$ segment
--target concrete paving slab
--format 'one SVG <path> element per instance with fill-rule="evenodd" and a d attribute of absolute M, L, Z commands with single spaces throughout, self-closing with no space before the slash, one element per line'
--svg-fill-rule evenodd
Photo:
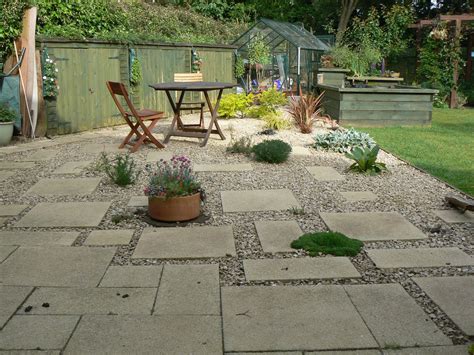
<path fill-rule="evenodd" d="M 151 258 L 166 259 L 197 258 L 223 257 L 228 254 L 236 255 L 232 226 L 222 226 L 218 227 L 212 226 L 200 226 L 198 227 L 181 228 L 183 227 L 160 229 L 146 228 L 139 240 L 132 258 Z"/>
<path fill-rule="evenodd" d="M 465 277 L 440 277 L 412 278 L 422 289 L 448 316 L 452 321 L 468 335 L 474 336 L 474 276 L 467 276 Z"/>
<path fill-rule="evenodd" d="M 40 231 L 0 231 L 0 245 L 9 245 L 30 246 L 53 245 L 59 245 L 70 246 L 76 240 L 79 235 L 79 232 L 60 232 L 46 231 L 48 232 Z"/>
<path fill-rule="evenodd" d="M 339 172 L 333 168 L 332 167 L 324 166 L 314 166 L 310 167 L 306 167 L 306 169 L 316 180 L 321 181 L 338 181 L 343 180 L 345 179 L 344 175 L 339 174 Z"/>
<path fill-rule="evenodd" d="M 380 355 L 383 353 L 379 350 L 351 350 L 349 351 L 324 351 L 318 352 L 320 351 L 312 352 L 306 352 L 303 354 L 308 355 Z"/>
<path fill-rule="evenodd" d="M 65 350 L 64 354 L 143 354 L 153 352 L 153 354 L 180 354 L 207 355 L 222 354 L 221 319 L 217 316 L 186 316 L 171 315 L 167 316 L 84 316 L 70 340 Z"/>
<path fill-rule="evenodd" d="M 5 171 L 1 171 L 0 169 L 0 182 L 4 181 L 11 177 L 16 175 L 16 173 L 15 172 Z M 1 161 L 0 163 L 1 165 Z"/>
<path fill-rule="evenodd" d="M 101 178 L 69 178 L 65 179 L 57 178 L 51 178 L 49 179 L 41 179 L 26 192 L 28 194 L 33 194 L 42 196 L 49 195 L 82 195 L 89 194 L 95 191 L 101 180 Z"/>
<path fill-rule="evenodd" d="M 225 287 L 221 288 L 222 300 L 224 337 L 224 347 L 226 351 L 287 351 L 305 349 L 346 349 L 369 348 L 378 346 L 342 287 L 332 285 L 328 286 L 275 286 Z"/>
<path fill-rule="evenodd" d="M 306 147 L 300 146 L 294 146 L 292 147 L 291 156 L 298 157 L 300 157 L 311 156 L 312 154 L 310 149 Z"/>
<path fill-rule="evenodd" d="M 99 286 L 104 287 L 158 287 L 163 267 L 162 265 L 155 265 L 151 266 L 110 266 L 104 276 Z"/>
<path fill-rule="evenodd" d="M 262 355 L 303 355 L 303 353 L 301 352 L 295 352 L 291 351 L 289 352 L 257 352 L 259 353 L 251 352 L 238 352 L 226 353 L 224 354 L 241 355 L 257 355 L 255 354 Z"/>
<path fill-rule="evenodd" d="M 18 247 L 16 246 L 0 246 L 0 263 L 7 259 Z"/>
<path fill-rule="evenodd" d="M 299 203 L 291 191 L 287 189 L 275 189 L 273 190 L 246 190 L 224 191 L 221 192 L 221 198 L 224 212 L 243 212 L 266 211 L 271 211 L 286 210 L 292 207 L 301 207 Z"/>
<path fill-rule="evenodd" d="M 469 211 L 467 211 L 463 213 L 461 211 L 457 210 L 435 210 L 434 213 L 440 218 L 447 223 L 474 223 L 474 213 Z"/>
<path fill-rule="evenodd" d="M 19 316 L 14 316 L 7 324 L 1 332 L 0 343 L 0 348 L 6 350 L 13 350 L 17 349 L 26 350 L 41 349 L 45 350 L 50 349 L 60 349 L 65 346 L 79 319 L 79 316 L 44 316 L 23 315 Z"/>
<path fill-rule="evenodd" d="M 400 249 L 378 249 L 368 250 L 367 253 L 377 267 L 384 269 L 401 268 L 435 267 L 450 266 L 463 266 L 474 265 L 474 258 L 465 253 L 458 248 L 452 247 L 448 248 L 422 248 Z"/>
<path fill-rule="evenodd" d="M 52 174 L 76 174 L 80 173 L 93 162 L 91 161 L 70 161 L 72 162 L 67 162 L 62 165 L 52 172 Z"/>
<path fill-rule="evenodd" d="M 27 304 L 33 307 L 29 314 L 55 315 L 114 314 L 118 314 L 122 315 L 129 314 L 151 314 L 152 309 L 156 293 L 156 288 L 101 288 L 93 287 L 89 288 L 41 287 L 36 289 L 28 299 Z M 48 308 L 42 306 L 45 302 L 50 304 Z M 17 313 L 24 314 L 23 309 Z"/>
<path fill-rule="evenodd" d="M 127 245 L 131 241 L 134 231 L 133 229 L 124 229 L 120 230 L 96 230 L 91 232 L 87 238 L 84 244 L 87 245 Z"/>
<path fill-rule="evenodd" d="M 127 205 L 127 207 L 147 207 L 148 205 L 148 197 L 146 196 L 132 196 L 129 201 Z"/>
<path fill-rule="evenodd" d="M 320 212 L 321 217 L 330 230 L 342 233 L 350 237 L 365 241 L 403 240 L 409 240 L 426 239 L 427 237 L 423 232 L 413 225 L 397 212 L 361 212 L 339 213 L 328 213 Z"/>
<path fill-rule="evenodd" d="M 129 151 L 125 148 L 123 149 L 119 149 L 119 147 L 120 143 L 118 142 L 116 143 L 90 143 L 82 145 L 81 146 L 80 151 L 81 153 L 90 154 L 96 154 L 98 155 L 104 152 L 107 153 L 125 153 Z"/>
<path fill-rule="evenodd" d="M 383 350 L 383 355 L 467 355 L 467 351 L 468 345 L 458 345 L 456 346 L 447 346 L 427 347 L 423 347 L 409 348 L 394 350 Z"/>
<path fill-rule="evenodd" d="M 0 205 L 0 216 L 15 216 L 19 214 L 28 207 L 29 207 L 29 205 L 19 204 L 10 204 L 8 205 Z"/>
<path fill-rule="evenodd" d="M 367 201 L 373 201 L 377 199 L 377 195 L 369 191 L 348 191 L 344 192 L 340 192 L 340 193 L 346 201 L 350 202 Z"/>
<path fill-rule="evenodd" d="M 98 226 L 110 206 L 111 202 L 62 202 L 58 203 L 39 203 L 24 216 L 20 221 L 16 223 L 15 227 L 93 227 Z"/>
<path fill-rule="evenodd" d="M 4 286 L 0 286 L 0 329 L 3 325 L 4 322 L 5 324 L 9 317 L 12 316 L 21 305 L 31 292 L 34 289 L 31 287 L 26 287 Z"/>
<path fill-rule="evenodd" d="M 253 169 L 252 165 L 243 163 L 244 164 L 193 164 L 193 170 L 196 172 L 231 172 L 248 171 L 252 171 Z"/>
<path fill-rule="evenodd" d="M 26 156 L 21 160 L 23 161 L 36 162 L 46 161 L 50 160 L 56 156 L 58 151 L 54 150 L 50 150 L 41 149 L 37 150 L 28 152 Z"/>
<path fill-rule="evenodd" d="M 47 246 L 45 247 L 20 247 L 6 260 L 0 266 L 0 281 L 5 285 L 32 286 L 58 286 L 81 287 L 95 287 L 99 282 L 111 260 L 115 253 L 115 248 L 95 248 L 77 247 L 53 246 Z"/>
<path fill-rule="evenodd" d="M 168 151 L 161 150 L 157 150 L 155 151 L 151 151 L 147 154 L 146 159 L 146 160 L 148 163 L 153 162 L 157 162 L 162 159 L 165 160 L 170 160 L 173 156 L 174 155 L 172 152 Z"/>
<path fill-rule="evenodd" d="M 0 226 L 6 223 L 9 218 L 0 217 Z"/>
<path fill-rule="evenodd" d="M 0 349 L 0 354 L 17 355 L 60 355 L 60 351 L 58 350 L 31 350 L 15 350 L 1 351 Z"/>
<path fill-rule="evenodd" d="M 394 344 L 402 347 L 415 346 L 451 345 L 452 341 L 434 324 L 430 318 L 421 308 L 399 284 L 382 284 L 380 285 L 364 285 L 344 286 L 351 300 L 377 340 L 381 347 Z"/>
<path fill-rule="evenodd" d="M 265 259 L 247 259 L 243 261 L 246 278 L 248 281 L 271 280 L 282 280 L 280 281 L 307 279 L 332 279 L 361 278 L 360 274 L 355 268 L 348 258 L 344 257 L 333 257 L 311 258 L 306 258 Z"/>
<path fill-rule="evenodd" d="M 264 252 L 274 253 L 281 252 L 291 252 L 295 250 L 290 247 L 292 241 L 300 237 L 303 233 L 297 221 L 291 220 L 293 221 L 256 221 L 254 222 L 258 236 Z"/>
<path fill-rule="evenodd" d="M 33 162 L 23 162 L 11 161 L 4 160 L 0 161 L 0 170 L 5 170 L 24 169 L 30 169 L 36 166 L 37 165 Z"/>
<path fill-rule="evenodd" d="M 187 315 L 220 315 L 219 264 L 205 265 L 165 265 L 162 278 L 158 292 L 154 314 L 157 315 L 172 314 Z"/>
<path fill-rule="evenodd" d="M 11 316 L 1 315 L 0 313 L 0 329 L 3 328 L 3 327 L 8 321 L 10 317 Z"/>

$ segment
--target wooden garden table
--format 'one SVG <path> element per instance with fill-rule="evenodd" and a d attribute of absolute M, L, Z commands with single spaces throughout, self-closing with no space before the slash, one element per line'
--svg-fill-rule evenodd
<path fill-rule="evenodd" d="M 154 89 L 158 91 L 165 91 L 174 113 L 174 117 L 172 121 L 170 129 L 163 143 L 168 143 L 172 136 L 192 137 L 197 138 L 204 138 L 200 145 L 202 147 L 206 145 L 211 134 L 218 134 L 222 140 L 226 140 L 217 120 L 217 112 L 224 89 L 234 88 L 236 85 L 231 83 L 209 82 L 171 82 L 149 85 Z M 207 105 L 211 114 L 211 119 L 208 128 L 203 128 L 198 125 L 184 125 L 181 119 L 181 114 L 180 110 L 186 91 L 197 92 L 202 92 L 205 97 Z M 214 108 L 209 97 L 209 91 L 218 91 L 217 101 Z M 171 91 L 180 92 L 177 103 L 173 98 Z"/>

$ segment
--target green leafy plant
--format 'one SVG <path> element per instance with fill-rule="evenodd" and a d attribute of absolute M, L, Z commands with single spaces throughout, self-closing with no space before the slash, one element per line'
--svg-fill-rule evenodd
<path fill-rule="evenodd" d="M 252 151 L 254 154 L 255 160 L 260 161 L 264 161 L 273 164 L 277 164 L 285 162 L 288 158 L 292 150 L 291 146 L 287 143 L 281 140 L 267 140 L 252 147 Z"/>
<path fill-rule="evenodd" d="M 301 208 L 294 206 L 293 206 L 287 210 L 294 215 L 305 215 L 306 213 L 304 208 L 303 207 Z"/>
<path fill-rule="evenodd" d="M 291 127 L 291 123 L 280 114 L 276 112 L 271 112 L 262 117 L 265 122 L 265 127 L 271 129 L 278 130 L 287 129 Z"/>
<path fill-rule="evenodd" d="M 137 88 L 141 83 L 143 78 L 142 73 L 142 69 L 141 64 L 139 58 L 135 56 L 132 61 L 131 68 L 130 83 L 133 88 Z"/>
<path fill-rule="evenodd" d="M 243 137 L 238 138 L 240 139 L 234 139 L 234 137 L 231 138 L 231 142 L 229 146 L 228 146 L 226 150 L 230 153 L 241 154 L 250 155 L 252 151 L 252 145 L 253 145 L 251 137 L 245 136 Z"/>
<path fill-rule="evenodd" d="M 117 154 L 112 160 L 108 158 L 107 154 L 103 151 L 100 158 L 101 166 L 103 170 L 111 180 L 115 183 L 120 186 L 126 186 L 135 183 L 135 182 L 139 175 L 139 171 L 137 170 L 136 165 L 132 157 L 128 154 Z"/>
<path fill-rule="evenodd" d="M 353 148 L 351 152 L 345 154 L 346 157 L 355 161 L 349 168 L 349 170 L 370 174 L 378 174 L 382 172 L 387 170 L 386 165 L 380 162 L 376 162 L 377 156 L 380 148 L 376 145 L 371 148 L 366 147 L 362 148 L 358 147 Z"/>
<path fill-rule="evenodd" d="M 245 66 L 243 58 L 238 54 L 236 54 L 235 58 L 234 77 L 238 79 L 242 78 L 245 74 Z"/>
<path fill-rule="evenodd" d="M 43 82 L 43 96 L 46 98 L 53 98 L 57 96 L 59 92 L 59 88 L 57 79 L 57 75 L 58 71 L 55 61 L 49 56 L 47 48 L 43 49 L 43 78 L 42 76 Z"/>
<path fill-rule="evenodd" d="M 259 100 L 259 104 L 265 108 L 267 112 L 276 112 L 277 108 L 288 103 L 288 99 L 284 93 L 279 91 L 276 88 L 272 87 L 260 93 L 257 97 L 258 102 Z"/>
<path fill-rule="evenodd" d="M 317 97 L 310 94 L 304 96 L 301 92 L 299 97 L 291 96 L 290 103 L 288 111 L 294 120 L 296 126 L 300 129 L 301 133 L 311 133 L 313 129 L 313 125 L 316 118 L 322 114 L 322 109 L 321 104 L 324 92 Z"/>
<path fill-rule="evenodd" d="M 128 221 L 134 218 L 133 217 L 133 216 L 129 214 L 115 214 L 113 215 L 112 215 L 111 219 L 114 224 L 118 224 L 122 222 Z"/>
<path fill-rule="evenodd" d="M 14 40 L 20 36 L 22 29 L 22 19 L 25 10 L 32 6 L 34 0 L 10 0 L 6 1 L 0 1 L 0 13 L 2 14 L 0 17 L 0 63 L 3 63 L 6 58 L 12 51 Z"/>
<path fill-rule="evenodd" d="M 261 35 L 257 35 L 249 41 L 248 48 L 248 58 L 250 65 L 254 65 L 258 64 L 263 65 L 271 63 L 270 54 L 270 48 L 265 42 Z"/>
<path fill-rule="evenodd" d="M 366 133 L 357 131 L 352 128 L 348 130 L 339 130 L 323 134 L 317 134 L 314 138 L 315 142 L 312 146 L 317 149 L 330 150 L 341 153 L 349 152 L 355 147 L 373 147 L 376 143 L 370 135 Z"/>
<path fill-rule="evenodd" d="M 246 116 L 247 110 L 253 102 L 254 98 L 253 94 L 243 94 L 229 94 L 223 95 L 219 105 L 218 112 L 219 116 L 225 118 L 238 117 L 242 118 Z"/>
<path fill-rule="evenodd" d="M 308 233 L 301 236 L 296 240 L 291 243 L 291 247 L 295 249 L 303 249 L 307 251 L 310 256 L 317 256 L 320 254 L 331 254 L 337 256 L 356 256 L 361 250 L 364 244 L 360 240 L 348 238 L 348 237 L 341 233 L 335 232 L 317 232 L 313 233 Z"/>
<path fill-rule="evenodd" d="M 5 103 L 0 103 L 0 122 L 14 122 L 17 117 L 17 113 L 13 110 Z"/>
<path fill-rule="evenodd" d="M 191 53 L 191 68 L 193 73 L 197 73 L 201 71 L 201 68 L 203 64 L 203 60 L 199 53 L 194 48 Z"/>
<path fill-rule="evenodd" d="M 470 344 L 468 348 L 468 351 L 469 355 L 474 355 L 474 344 Z"/>

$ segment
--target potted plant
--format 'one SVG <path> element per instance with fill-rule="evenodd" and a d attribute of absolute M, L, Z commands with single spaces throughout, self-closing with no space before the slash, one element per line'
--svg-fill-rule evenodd
<path fill-rule="evenodd" d="M 16 112 L 11 109 L 6 103 L 0 103 L 0 146 L 8 145 L 12 138 L 13 134 L 14 122 L 17 116 Z"/>
<path fill-rule="evenodd" d="M 161 221 L 172 222 L 178 222 L 191 220 L 197 218 L 200 214 L 200 210 L 201 202 L 204 198 L 204 194 L 198 181 L 192 171 L 190 159 L 184 156 L 174 156 L 168 161 L 161 159 L 157 163 L 156 171 L 148 166 L 147 169 L 150 174 L 149 182 L 144 191 L 148 198 L 148 213 L 151 218 Z"/>

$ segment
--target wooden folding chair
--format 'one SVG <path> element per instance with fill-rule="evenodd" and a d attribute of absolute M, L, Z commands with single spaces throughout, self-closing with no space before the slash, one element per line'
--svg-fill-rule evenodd
<path fill-rule="evenodd" d="M 182 127 L 197 127 L 204 128 L 204 110 L 205 104 L 204 100 L 199 102 L 182 102 L 180 109 L 180 111 L 187 111 L 200 110 L 200 119 L 199 124 L 183 124 L 181 121 L 177 123 Z M 203 82 L 203 73 L 174 73 L 174 82 Z"/>
<path fill-rule="evenodd" d="M 117 107 L 125 120 L 131 129 L 130 133 L 126 137 L 119 147 L 120 149 L 125 147 L 127 144 L 132 146 L 131 151 L 132 153 L 138 150 L 142 143 L 149 141 L 159 148 L 164 148 L 165 146 L 154 137 L 151 131 L 154 128 L 158 121 L 164 117 L 164 112 L 150 110 L 148 109 L 136 110 L 129 97 L 128 93 L 124 84 L 117 82 L 112 82 L 108 81 L 106 84 L 111 95 Z M 130 111 L 125 111 L 118 97 L 122 95 Z M 137 137 L 137 142 L 131 142 L 131 140 L 135 134 Z M 143 122 L 150 121 L 148 126 Z M 142 132 L 138 131 L 141 127 Z M 132 121 L 134 117 L 135 122 Z"/>

